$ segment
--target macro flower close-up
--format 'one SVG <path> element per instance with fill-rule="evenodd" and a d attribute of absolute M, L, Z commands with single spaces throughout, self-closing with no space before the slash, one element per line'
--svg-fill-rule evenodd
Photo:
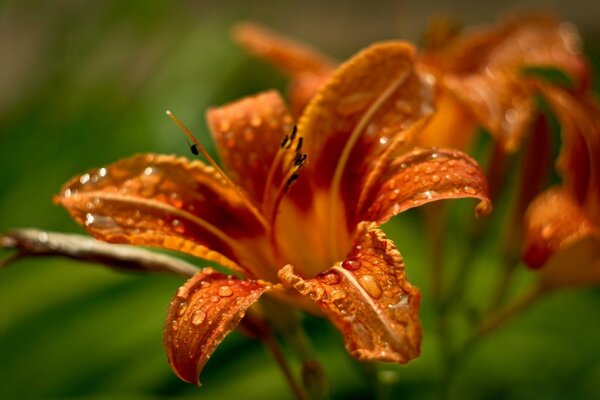
<path fill-rule="evenodd" d="M 0 160 L 0 371 L 0 399 L 176 398 L 237 399 L 500 399 L 595 398 L 600 390 L 600 321 L 595 317 L 600 304 L 600 104 L 597 98 L 600 40 L 594 17 L 597 7 L 580 4 L 491 4 L 483 6 L 464 0 L 451 5 L 381 0 L 367 3 L 273 2 L 120 2 L 109 0 L 93 5 L 73 1 L 45 5 L 10 1 L 0 8 Z"/>
<path fill-rule="evenodd" d="M 432 78 L 415 70 L 412 47 L 400 41 L 371 46 L 340 67 L 314 98 L 294 128 L 284 102 L 276 92 L 267 92 L 207 111 L 207 117 L 221 156 L 234 182 L 220 168 L 169 156 L 139 155 L 71 179 L 57 199 L 94 237 L 111 242 L 155 246 L 186 252 L 221 264 L 244 278 L 203 270 L 181 287 L 172 302 L 165 328 L 165 344 L 171 365 L 182 380 L 197 382 L 199 371 L 222 338 L 238 324 L 247 310 L 264 292 L 310 309 L 317 307 L 343 332 L 348 351 L 358 359 L 407 362 L 419 355 L 421 330 L 417 315 L 420 297 L 418 290 L 408 283 L 401 255 L 377 226 L 404 210 L 438 199 L 472 197 L 481 199 L 480 210 L 490 209 L 485 178 L 474 160 L 459 151 L 434 148 L 414 149 L 408 142 L 432 112 Z M 315 302 L 308 302 L 298 297 L 305 296 Z"/>

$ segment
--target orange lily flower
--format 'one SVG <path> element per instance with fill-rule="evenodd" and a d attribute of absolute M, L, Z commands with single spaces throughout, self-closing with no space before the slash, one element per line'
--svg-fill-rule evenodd
<path fill-rule="evenodd" d="M 579 35 L 571 24 L 557 21 L 554 17 L 544 14 L 533 14 L 508 19 L 493 28 L 475 29 L 454 36 L 456 29 L 450 30 L 443 44 L 424 51 L 419 55 L 418 66 L 437 77 L 435 104 L 437 111 L 418 139 L 418 143 L 425 146 L 434 145 L 466 149 L 476 131 L 476 126 L 480 125 L 487 129 L 506 150 L 512 152 L 518 148 L 536 114 L 534 96 L 537 92 L 537 80 L 535 76 L 526 74 L 527 68 L 555 69 L 563 71 L 571 77 L 577 91 L 584 91 L 589 88 L 590 78 L 589 68 L 582 55 Z M 332 72 L 334 64 L 319 53 L 300 43 L 283 37 L 255 24 L 242 24 L 235 30 L 234 35 L 238 42 L 250 52 L 271 62 L 292 78 L 289 90 L 292 103 L 296 112 L 304 107 Z"/>
<path fill-rule="evenodd" d="M 544 91 L 546 98 L 555 111 L 562 127 L 563 145 L 557 164 L 557 169 L 564 179 L 563 184 L 551 188 L 537 196 L 530 205 L 525 216 L 526 238 L 524 249 L 524 259 L 532 268 L 539 268 L 542 284 L 549 288 L 589 285 L 600 282 L 600 107 L 589 97 L 581 99 L 564 90 L 546 87 Z"/>
<path fill-rule="evenodd" d="M 148 154 L 138 155 L 70 179 L 56 200 L 96 238 L 110 242 L 153 246 L 181 251 L 222 264 L 236 275 L 225 275 L 207 267 L 186 282 L 177 292 L 169 308 L 163 339 L 171 367 L 182 380 L 198 383 L 199 373 L 218 344 L 241 320 L 250 305 L 264 293 L 296 303 L 306 309 L 320 309 L 343 334 L 348 352 L 360 359 L 406 363 L 420 354 L 421 330 L 418 318 L 419 291 L 407 281 L 401 254 L 377 227 L 401 211 L 440 199 L 472 197 L 480 200 L 477 210 L 484 213 L 490 208 L 485 177 L 476 162 L 460 151 L 432 148 L 406 150 L 406 144 L 432 114 L 432 77 L 415 70 L 414 49 L 406 43 L 393 41 L 371 46 L 340 67 L 314 97 L 299 119 L 296 132 L 281 96 L 270 91 L 208 111 L 207 118 L 227 175 L 219 167 L 172 156 Z"/>

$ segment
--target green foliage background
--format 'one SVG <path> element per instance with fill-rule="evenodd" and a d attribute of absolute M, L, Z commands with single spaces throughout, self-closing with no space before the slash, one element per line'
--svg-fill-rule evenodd
<path fill-rule="evenodd" d="M 61 208 L 52 205 L 52 197 L 66 180 L 78 173 L 139 152 L 189 154 L 180 130 L 163 115 L 169 107 L 197 133 L 206 134 L 203 109 L 272 87 L 283 89 L 286 81 L 268 66 L 250 58 L 230 42 L 228 31 L 235 21 L 252 18 L 298 35 L 342 58 L 371 41 L 399 36 L 393 17 L 376 21 L 392 3 L 379 1 L 354 9 L 342 2 L 320 12 L 316 2 L 292 2 L 288 13 L 282 4 L 231 2 L 113 1 L 96 2 L 58 1 L 0 2 L 0 232 L 13 227 L 34 227 L 64 231 L 82 232 Z M 162 326 L 169 300 L 182 281 L 173 277 L 120 274 L 97 266 L 59 259 L 29 259 L 0 271 L 0 399 L 204 398 L 279 399 L 291 396 L 280 373 L 261 344 L 234 333 L 224 341 L 203 371 L 201 389 L 180 382 L 169 370 L 162 346 Z M 539 304 L 488 339 L 458 367 L 450 392 L 452 398 L 521 399 L 597 399 L 600 392 L 600 290 L 596 288 L 558 293 Z M 422 317 L 425 335 L 421 358 L 404 367 L 389 365 L 379 366 L 379 374 L 392 380 L 390 398 L 429 398 L 437 395 L 440 373 L 438 345 L 427 277 L 428 243 L 419 214 L 408 212 L 387 225 L 386 230 L 404 256 L 410 280 L 423 290 Z M 338 334 L 327 322 L 306 316 L 305 325 L 329 377 L 333 399 L 371 398 L 376 391 L 357 363 L 346 354 Z M 502 240 L 502 204 L 498 205 L 492 234 L 483 239 L 466 298 L 476 309 L 486 302 L 500 268 L 497 256 Z M 463 216 L 471 214 L 473 202 L 455 204 L 447 229 L 450 239 L 447 262 L 450 274 L 461 249 L 465 248 Z M 517 287 L 524 287 L 533 277 L 520 270 Z M 458 339 L 464 332 L 464 321 L 453 321 Z M 323 17 L 336 15 L 335 6 L 346 23 Z M 591 37 L 591 59 L 599 60 Z"/>

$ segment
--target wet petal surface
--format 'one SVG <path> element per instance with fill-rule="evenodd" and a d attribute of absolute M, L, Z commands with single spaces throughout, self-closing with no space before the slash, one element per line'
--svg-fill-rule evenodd
<path fill-rule="evenodd" d="M 240 255 L 245 251 L 241 245 L 240 239 L 260 238 L 263 228 L 240 200 L 237 194 L 212 169 L 199 162 L 190 162 L 184 158 L 143 153 L 73 178 L 63 186 L 61 193 L 55 200 L 66 208 L 75 220 L 82 225 L 96 238 L 113 243 L 124 243 L 160 247 L 184 252 L 200 257 L 216 261 L 230 268 L 239 270 Z"/>
<path fill-rule="evenodd" d="M 170 305 L 164 329 L 164 343 L 170 365 L 177 375 L 184 381 L 199 384 L 199 374 L 211 355 L 224 338 L 239 324 L 249 306 L 256 301 L 265 290 L 264 286 L 255 281 L 243 280 L 221 274 L 209 268 L 205 268 L 185 283 L 177 292 Z"/>
<path fill-rule="evenodd" d="M 347 350 L 355 357 L 362 360 L 391 361 L 405 363 L 418 356 L 422 334 L 418 316 L 420 292 L 406 280 L 403 260 L 393 243 L 385 238 L 383 232 L 367 224 L 361 224 L 352 249 L 346 260 L 312 279 L 304 279 L 295 273 L 293 267 L 289 265 L 283 268 L 279 274 L 281 278 L 301 293 L 313 299 L 344 336 Z"/>

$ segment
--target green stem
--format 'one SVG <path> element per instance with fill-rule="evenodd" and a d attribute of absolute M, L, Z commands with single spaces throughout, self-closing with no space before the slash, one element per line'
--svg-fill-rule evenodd
<path fill-rule="evenodd" d="M 296 400 L 308 400 L 307 394 L 297 381 L 277 340 L 273 335 L 269 335 L 263 339 L 263 342 L 272 355 L 277 364 L 278 365 L 295 396 Z"/>
<path fill-rule="evenodd" d="M 483 337 L 495 331 L 502 326 L 509 320 L 522 312 L 533 304 L 549 291 L 547 287 L 539 283 L 534 285 L 517 300 L 489 315 L 482 321 L 477 330 L 477 336 Z"/>
<path fill-rule="evenodd" d="M 324 370 L 319 362 L 314 355 L 311 343 L 306 335 L 296 312 L 285 304 L 275 300 L 265 297 L 262 302 L 264 310 L 276 331 L 282 335 L 302 364 L 302 378 L 304 386 L 310 398 L 315 400 L 328 399 L 328 385 Z"/>

